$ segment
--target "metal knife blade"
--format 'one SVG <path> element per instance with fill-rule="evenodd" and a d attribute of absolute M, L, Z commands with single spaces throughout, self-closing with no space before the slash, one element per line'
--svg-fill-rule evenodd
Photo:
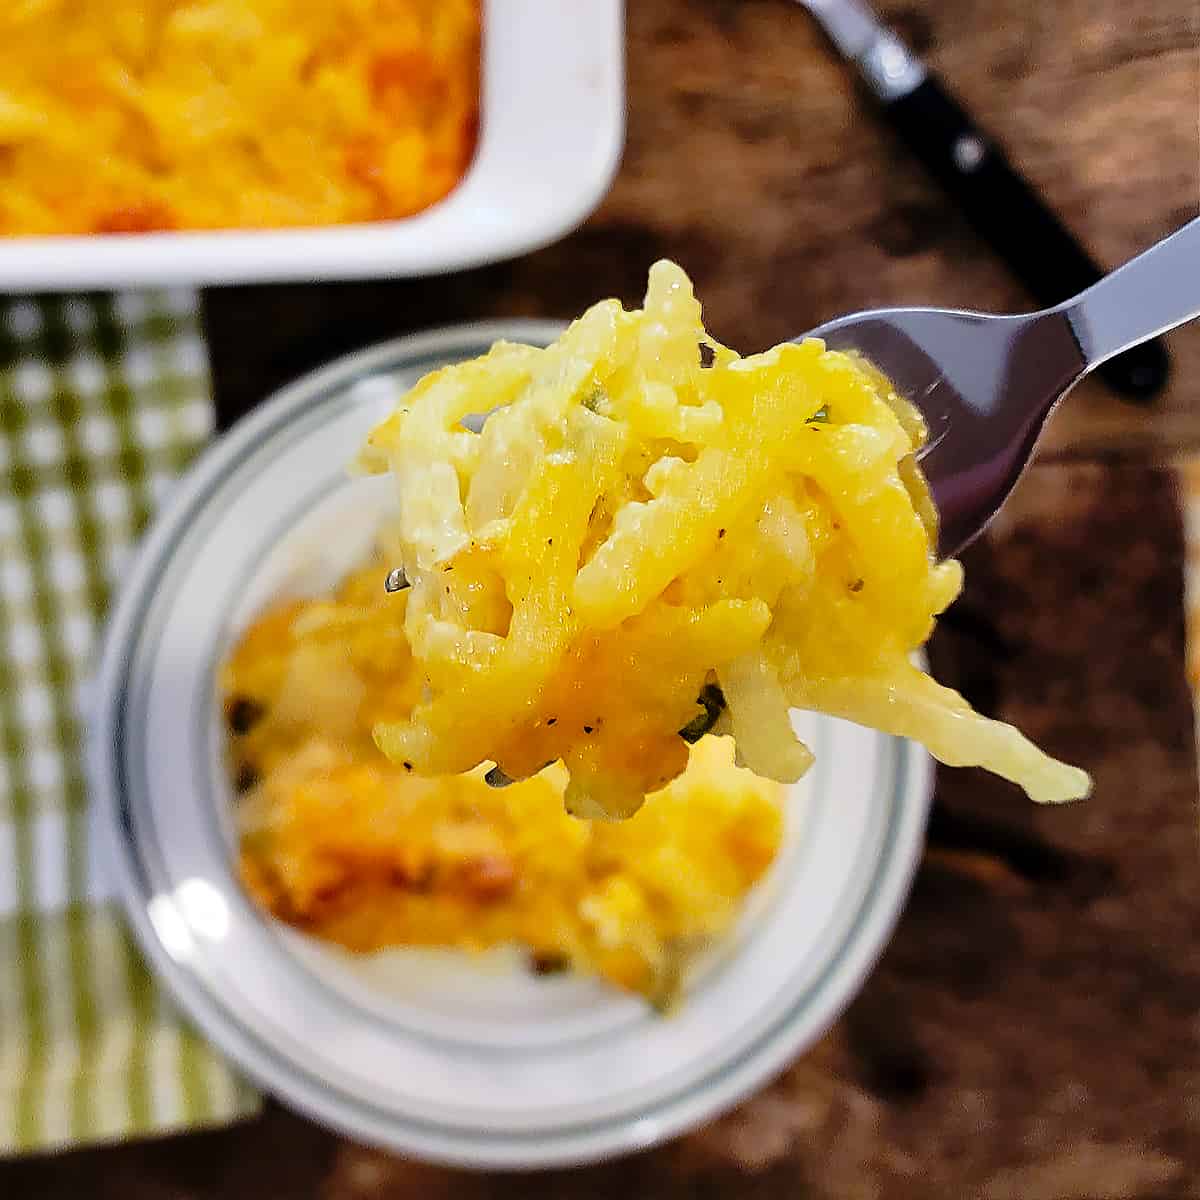
<path fill-rule="evenodd" d="M 839 53 L 856 66 L 871 89 L 884 102 L 896 99 L 916 89 L 926 78 L 925 67 L 900 39 L 885 26 L 862 0 L 797 0 L 821 26 Z"/>

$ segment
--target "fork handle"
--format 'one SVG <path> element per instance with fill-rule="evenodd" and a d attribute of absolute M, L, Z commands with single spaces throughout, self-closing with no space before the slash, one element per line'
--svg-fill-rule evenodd
<path fill-rule="evenodd" d="M 1068 316 L 1089 367 L 1100 365 L 1159 335 L 1200 316 L 1200 218 L 1196 218 L 1057 309 Z"/>
<path fill-rule="evenodd" d="M 898 94 L 882 95 L 884 111 L 903 141 L 954 200 L 961 212 L 1004 261 L 1040 306 L 1054 306 L 1101 280 L 1105 274 L 1051 209 L 963 108 L 933 75 L 925 73 L 918 84 Z M 1162 343 L 1148 343 L 1108 362 L 1101 372 L 1111 387 L 1127 397 L 1146 400 L 1162 387 L 1168 372 L 1168 359 Z"/>

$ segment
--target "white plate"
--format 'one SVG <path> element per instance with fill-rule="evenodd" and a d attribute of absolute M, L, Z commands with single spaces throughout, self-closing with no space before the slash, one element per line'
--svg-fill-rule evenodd
<path fill-rule="evenodd" d="M 0 290 L 56 290 L 189 283 L 202 284 L 427 275 L 513 257 L 555 240 L 580 224 L 602 200 L 618 164 L 624 140 L 624 40 L 622 0 L 484 0 L 481 123 L 477 153 L 463 180 L 447 198 L 408 219 L 348 226 L 258 231 L 180 232 L 72 237 L 0 238 Z"/>
<path fill-rule="evenodd" d="M 108 828 L 121 891 L 142 946 L 181 1005 L 204 1031 L 256 1080 L 294 1106 L 353 1136 L 428 1159 L 473 1166 L 527 1167 L 580 1162 L 648 1146 L 713 1116 L 764 1082 L 822 1033 L 857 989 L 889 935 L 919 854 L 931 783 L 928 758 L 914 746 L 842 722 L 798 715 L 798 728 L 817 754 L 817 766 L 789 795 L 786 841 L 775 868 L 750 901 L 738 932 L 693 973 L 681 1011 L 663 1020 L 638 1000 L 579 978 L 530 978 L 502 953 L 471 963 L 450 954 L 392 953 L 359 960 L 318 946 L 260 917 L 237 886 L 231 869 L 231 791 L 220 762 L 222 731 L 214 669 L 241 629 L 275 595 L 323 591 L 369 549 L 374 521 L 392 502 L 387 479 L 350 480 L 343 471 L 369 427 L 390 409 L 396 391 L 436 365 L 482 353 L 497 338 L 545 342 L 558 328 L 539 322 L 478 325 L 396 341 L 342 360 L 278 393 L 211 448 L 173 493 L 140 552 L 107 633 L 88 760 L 95 799 Z"/>

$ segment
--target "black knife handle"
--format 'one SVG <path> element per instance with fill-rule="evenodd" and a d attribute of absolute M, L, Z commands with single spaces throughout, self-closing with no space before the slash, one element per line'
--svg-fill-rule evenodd
<path fill-rule="evenodd" d="M 934 77 L 928 75 L 914 90 L 885 102 L 884 111 L 907 146 L 952 197 L 965 217 L 994 249 L 1040 305 L 1049 307 L 1068 299 L 1095 283 L 1105 274 L 993 142 L 974 123 L 968 114 Z M 1155 339 L 1111 359 L 1098 370 L 1112 388 L 1128 398 L 1147 400 L 1163 387 L 1170 367 L 1162 340 Z"/>

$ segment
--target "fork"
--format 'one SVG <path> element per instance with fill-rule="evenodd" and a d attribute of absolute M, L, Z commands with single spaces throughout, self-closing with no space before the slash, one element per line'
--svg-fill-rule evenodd
<path fill-rule="evenodd" d="M 1001 315 L 920 307 L 880 309 L 840 317 L 810 331 L 806 336 L 822 338 L 830 349 L 858 352 L 890 378 L 897 392 L 911 401 L 924 416 L 930 434 L 918 457 L 941 518 L 938 554 L 953 557 L 980 534 L 1004 503 L 1028 464 L 1048 416 L 1080 379 L 1118 354 L 1200 316 L 1200 221 L 1199 217 L 1068 301 L 1027 315 Z"/>

